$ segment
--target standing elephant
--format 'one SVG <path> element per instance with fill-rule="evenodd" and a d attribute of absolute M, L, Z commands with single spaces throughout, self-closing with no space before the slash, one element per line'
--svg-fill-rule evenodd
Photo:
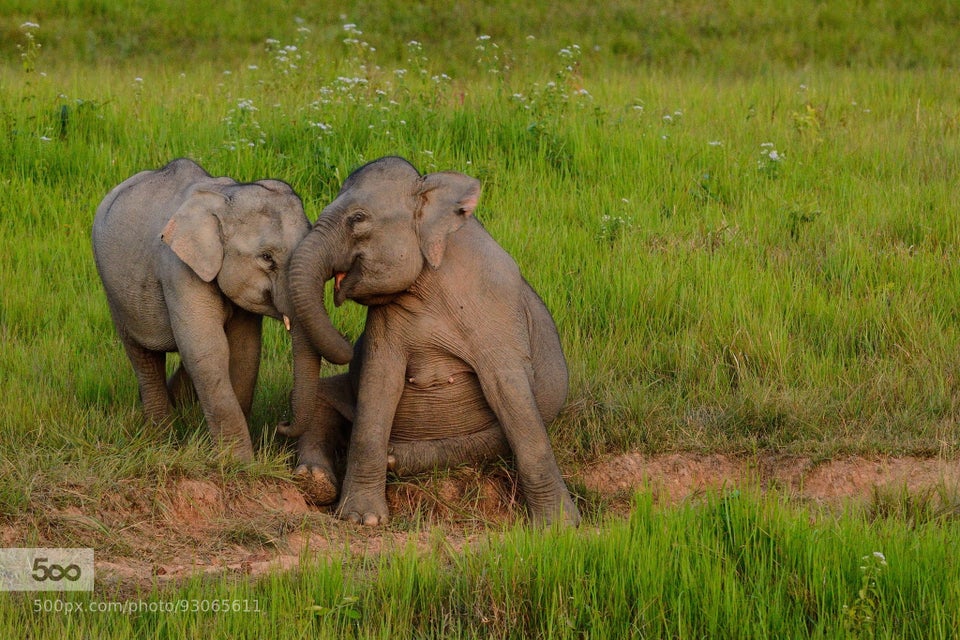
<path fill-rule="evenodd" d="M 295 312 L 319 350 L 331 329 L 322 301 L 324 282 L 334 277 L 336 305 L 348 298 L 368 306 L 366 322 L 349 373 L 319 380 L 295 379 L 295 386 L 312 386 L 317 391 L 311 419 L 285 431 L 300 436 L 298 473 L 330 503 L 337 498 L 332 462 L 339 431 L 352 423 L 346 466 L 337 512 L 347 520 L 375 526 L 388 518 L 385 487 L 387 467 L 401 474 L 483 460 L 512 453 L 534 521 L 579 523 L 579 513 L 565 485 L 544 427 L 559 414 L 567 393 L 568 375 L 559 337 L 547 308 L 521 275 L 516 264 L 472 215 L 480 195 L 480 182 L 455 171 L 422 175 L 403 158 L 386 157 L 363 166 L 348 177 L 336 199 L 322 212 L 312 231 L 299 245 L 290 263 L 290 286 Z"/>
<path fill-rule="evenodd" d="M 247 423 L 259 367 L 263 314 L 277 318 L 293 315 L 287 290 L 286 271 L 292 251 L 311 228 L 300 199 L 287 183 L 271 179 L 243 185 L 227 177 L 214 178 L 190 159 L 179 159 L 158 170 L 140 172 L 114 188 L 98 206 L 91 234 L 96 263 L 106 293 L 112 318 L 136 374 L 145 415 L 156 423 L 169 417 L 172 403 L 196 393 L 214 441 L 222 442 L 239 460 L 251 460 L 253 451 Z M 325 338 L 315 336 L 319 353 L 307 341 L 298 325 L 294 329 L 294 371 L 316 371 L 320 352 L 343 364 L 352 356 L 350 345 L 333 329 Z M 166 382 L 165 354 L 179 351 L 182 365 Z"/>

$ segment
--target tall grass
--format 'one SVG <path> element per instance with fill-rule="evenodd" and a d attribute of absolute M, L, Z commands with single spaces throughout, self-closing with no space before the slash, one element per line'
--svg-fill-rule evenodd
<path fill-rule="evenodd" d="M 751 75 L 777 72 L 783 68 L 801 69 L 811 65 L 891 67 L 910 69 L 956 66 L 959 58 L 954 43 L 960 9 L 950 0 L 933 0 L 919 4 L 892 2 L 745 2 L 679 3 L 662 0 L 640 3 L 617 0 L 590 7 L 568 2 L 515 4 L 506 0 L 460 4 L 455 12 L 442 2 L 411 4 L 396 0 L 353 0 L 336 4 L 291 0 L 280 10 L 269 11 L 242 3 L 209 4 L 202 2 L 179 5 L 118 0 L 108 4 L 86 0 L 59 0 L 52 2 L 2 0 L 0 14 L 5 17 L 4 32 L 0 34 L 0 51 L 11 56 L 18 41 L 15 27 L 28 19 L 48 26 L 40 41 L 56 56 L 92 64 L 155 60 L 181 66 L 202 60 L 225 66 L 245 57 L 257 57 L 265 40 L 287 33 L 294 16 L 313 29 L 325 45 L 335 49 L 343 22 L 358 23 L 379 52 L 378 58 L 393 64 L 404 59 L 404 45 L 411 40 L 423 41 L 433 60 L 442 62 L 443 71 L 460 76 L 473 70 L 475 55 L 468 44 L 483 34 L 509 46 L 503 55 L 542 70 L 550 65 L 544 61 L 562 47 L 574 42 L 597 52 L 604 63 L 631 70 L 643 65 L 673 70 L 688 68 Z"/>

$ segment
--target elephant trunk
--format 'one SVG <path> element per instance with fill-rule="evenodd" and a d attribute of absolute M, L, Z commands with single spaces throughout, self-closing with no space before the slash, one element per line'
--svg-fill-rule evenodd
<path fill-rule="evenodd" d="M 331 323 L 324 302 L 324 285 L 333 275 L 333 262 L 336 244 L 328 239 L 329 235 L 323 222 L 318 221 L 317 225 L 300 243 L 292 256 L 289 269 L 289 292 L 296 320 L 301 326 L 315 349 L 330 362 L 337 364 L 345 364 L 351 360 L 353 353 L 352 347 Z"/>
<path fill-rule="evenodd" d="M 290 333 L 292 344 L 294 385 L 290 395 L 292 423 L 278 426 L 278 431 L 289 437 L 299 437 L 308 430 L 310 422 L 316 413 L 318 403 L 320 370 L 321 361 L 307 336 L 302 324 L 295 317 L 291 320 Z"/>

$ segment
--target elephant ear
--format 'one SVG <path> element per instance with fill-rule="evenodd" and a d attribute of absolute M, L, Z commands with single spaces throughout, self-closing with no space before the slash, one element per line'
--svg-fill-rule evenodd
<path fill-rule="evenodd" d="M 432 268 L 437 269 L 442 261 L 448 235 L 459 229 L 474 212 L 477 206 L 481 189 L 480 182 L 474 178 L 457 172 L 439 172 L 423 176 L 418 194 L 420 202 L 417 218 L 418 231 L 422 253 Z"/>
<path fill-rule="evenodd" d="M 226 204 L 226 196 L 219 192 L 207 189 L 199 189 L 188 198 L 173 215 L 162 232 L 161 238 L 185 264 L 186 264 L 205 282 L 212 282 L 219 274 L 223 261 L 223 245 L 218 214 Z"/>

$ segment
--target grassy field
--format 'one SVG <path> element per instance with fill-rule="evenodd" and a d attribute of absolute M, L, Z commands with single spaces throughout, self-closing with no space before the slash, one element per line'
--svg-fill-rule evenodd
<path fill-rule="evenodd" d="M 185 410 L 172 433 L 152 433 L 141 421 L 134 378 L 114 332 L 92 260 L 88 233 L 96 205 L 109 189 L 130 175 L 180 156 L 194 157 L 212 173 L 246 180 L 275 176 L 293 184 L 313 219 L 357 165 L 385 154 L 402 154 L 424 171 L 454 169 L 479 177 L 485 185 L 477 215 L 516 260 L 555 315 L 573 376 L 568 408 L 550 432 L 562 466 L 569 473 L 600 455 L 629 451 L 797 454 L 819 459 L 848 454 L 907 454 L 957 459 L 960 388 L 960 222 L 956 202 L 960 157 L 960 86 L 955 82 L 960 8 L 955 2 L 611 2 L 595 8 L 576 3 L 465 2 L 455 14 L 438 3 L 287 3 L 284 12 L 251 6 L 117 2 L 0 0 L 0 337 L 0 523 L 17 535 L 5 545 L 83 544 L 83 536 L 57 528 L 52 511 L 95 511 L 100 500 L 132 489 L 147 492 L 182 477 L 231 482 L 288 479 L 291 451 L 272 431 L 285 414 L 291 377 L 286 336 L 270 321 L 252 423 L 259 451 L 255 464 L 237 469 L 210 452 L 199 410 Z M 654 515 L 641 503 L 631 521 L 603 526 L 605 545 L 588 532 L 539 537 L 519 530 L 465 558 L 404 556 L 338 562 L 262 584 L 199 584 L 184 591 L 251 595 L 270 602 L 265 618 L 162 617 L 157 636 L 182 636 L 185 629 L 261 626 L 297 610 L 301 633 L 360 631 L 354 618 L 392 601 L 396 618 L 370 635 L 436 633 L 576 636 L 584 627 L 622 622 L 650 635 L 712 635 L 733 620 L 750 619 L 750 635 L 832 635 L 860 582 L 857 563 L 879 540 L 908 550 L 886 572 L 881 635 L 920 635 L 919 610 L 947 637 L 957 629 L 956 575 L 956 523 L 937 518 L 920 533 L 898 518 L 877 528 L 858 521 L 810 525 L 790 507 L 770 518 L 787 535 L 786 551 L 764 539 L 749 510 L 768 513 L 763 501 L 741 507 L 742 539 L 720 554 L 715 522 L 726 501 Z M 20 601 L 4 599 L 0 631 L 30 620 L 37 637 L 91 629 L 131 638 L 156 619 L 147 615 L 109 622 L 29 614 Z M 681 536 L 683 583 L 670 585 L 655 561 L 615 577 L 622 549 L 651 554 L 660 536 Z M 564 567 L 530 568 L 517 554 L 549 557 L 558 550 L 585 554 L 569 567 L 594 577 L 578 584 Z M 361 331 L 362 310 L 349 304 L 333 312 L 334 322 L 353 338 Z M 628 580 L 623 602 L 604 602 L 610 581 Z M 779 602 L 769 621 L 749 601 Z M 756 557 L 742 550 L 751 544 L 772 544 Z M 823 550 L 822 534 L 843 544 Z M 392 576 L 382 591 L 374 575 Z"/>

